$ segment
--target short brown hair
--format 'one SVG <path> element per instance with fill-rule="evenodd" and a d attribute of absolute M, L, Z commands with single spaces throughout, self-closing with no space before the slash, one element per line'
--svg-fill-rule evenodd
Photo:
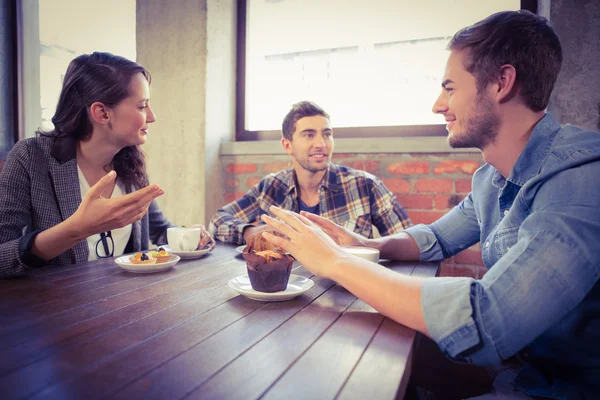
<path fill-rule="evenodd" d="M 558 36 L 545 18 L 524 10 L 498 12 L 475 24 L 458 31 L 447 45 L 449 50 L 465 51 L 465 69 L 476 77 L 478 91 L 497 78 L 501 65 L 510 64 L 516 69 L 516 80 L 519 86 L 520 94 L 528 107 L 534 111 L 543 111 L 546 107 L 561 67 L 562 59 L 562 49 Z"/>
<path fill-rule="evenodd" d="M 296 123 L 300 118 L 315 116 L 319 115 L 324 117 L 330 119 L 329 115 L 320 107 L 311 101 L 302 101 L 293 105 L 291 109 L 285 117 L 282 124 L 282 133 L 283 137 L 291 141 L 296 128 Z"/>

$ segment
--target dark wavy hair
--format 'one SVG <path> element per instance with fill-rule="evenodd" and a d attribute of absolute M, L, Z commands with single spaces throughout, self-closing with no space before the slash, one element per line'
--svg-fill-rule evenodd
<path fill-rule="evenodd" d="M 87 112 L 88 108 L 95 102 L 100 102 L 110 107 L 114 107 L 130 95 L 130 86 L 132 77 L 141 72 L 150 84 L 151 78 L 150 73 L 142 66 L 123 57 L 104 52 L 95 52 L 89 55 L 81 55 L 71 61 L 67 69 L 55 113 L 52 119 L 54 130 L 47 132 L 37 131 L 39 135 L 55 137 L 68 137 L 78 141 L 87 138 L 92 132 L 92 124 Z M 107 171 L 112 167 L 124 184 L 140 188 L 148 186 L 148 178 L 145 165 L 144 154 L 138 145 L 122 148 L 114 157 L 111 165 L 104 166 Z"/>
<path fill-rule="evenodd" d="M 458 31 L 447 46 L 449 50 L 466 50 L 465 65 L 466 70 L 475 76 L 479 90 L 497 78 L 501 65 L 511 64 L 516 70 L 516 78 L 520 92 L 527 106 L 534 111 L 542 111 L 547 107 L 551 93 L 560 71 L 563 57 L 560 41 L 547 19 L 525 10 L 498 12 L 475 24 Z"/>
<path fill-rule="evenodd" d="M 296 128 L 296 122 L 301 118 L 320 115 L 328 119 L 330 119 L 329 115 L 321 107 L 310 101 L 302 101 L 293 105 L 291 109 L 285 117 L 282 124 L 282 133 L 283 137 L 291 141 Z"/>

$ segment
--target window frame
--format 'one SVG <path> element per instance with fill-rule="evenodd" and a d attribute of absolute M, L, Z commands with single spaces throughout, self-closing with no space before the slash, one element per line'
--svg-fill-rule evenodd
<path fill-rule="evenodd" d="M 236 141 L 248 141 L 277 140 L 281 138 L 281 130 L 274 130 L 251 131 L 245 129 L 246 115 L 245 99 L 246 95 L 246 56 L 247 0 L 237 0 L 237 40 L 236 79 L 236 106 L 235 117 Z M 363 138 L 367 136 L 363 132 L 368 132 L 368 137 L 417 137 L 446 136 L 447 134 L 444 123 L 433 125 L 412 125 L 349 127 L 335 128 L 335 138 Z M 538 9 L 537 0 L 520 0 L 521 8 L 537 14 Z"/>
<path fill-rule="evenodd" d="M 8 44 L 7 49 L 8 55 L 7 69 L 0 72 L 4 75 L 2 78 L 7 84 L 8 88 L 7 92 L 9 93 L 6 104 L 9 110 L 10 120 L 6 124 L 10 129 L 6 129 L 2 135 L 0 135 L 0 140 L 6 150 L 0 150 L 0 160 L 6 160 L 8 154 L 18 139 L 18 108 L 19 100 L 17 86 L 18 65 L 17 54 L 18 35 L 17 26 L 17 8 L 15 2 L 9 0 L 2 3 L 7 24 L 2 28 L 6 30 L 3 32 L 8 38 Z"/>

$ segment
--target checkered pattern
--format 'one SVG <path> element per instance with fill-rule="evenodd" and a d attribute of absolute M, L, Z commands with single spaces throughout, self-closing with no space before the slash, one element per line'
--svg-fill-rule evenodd
<path fill-rule="evenodd" d="M 393 195 L 379 179 L 369 173 L 330 163 L 329 167 L 319 190 L 320 196 L 319 209 L 321 215 L 365 237 L 373 237 L 373 226 L 375 226 L 381 235 L 385 236 L 398 232 L 412 225 L 409 217 Z M 259 223 L 261 214 L 269 214 L 269 207 L 273 204 L 284 209 L 298 212 L 299 209 L 294 171 L 290 169 L 266 176 L 242 197 L 218 210 L 210 223 L 209 229 L 216 239 L 229 243 L 243 244 L 243 231 L 245 227 Z"/>
<path fill-rule="evenodd" d="M 27 265 L 22 261 L 24 245 L 36 231 L 45 230 L 64 221 L 76 211 L 81 201 L 75 154 L 75 142 L 68 139 L 58 139 L 46 137 L 38 137 L 19 141 L 11 151 L 0 174 L 0 278 L 22 275 L 30 268 L 37 265 Z M 133 251 L 140 251 L 148 248 L 149 239 L 158 244 L 166 243 L 166 228 L 170 226 L 157 205 L 153 202 L 146 216 L 132 225 Z M 85 239 L 43 266 L 55 266 L 87 261 L 89 250 Z M 128 187 L 125 192 L 130 193 L 134 188 Z"/>

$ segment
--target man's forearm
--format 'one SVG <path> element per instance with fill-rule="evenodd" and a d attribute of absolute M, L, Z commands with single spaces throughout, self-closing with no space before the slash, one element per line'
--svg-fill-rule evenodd
<path fill-rule="evenodd" d="M 421 307 L 421 290 L 423 279 L 415 277 L 406 276 L 378 265 L 357 257 L 349 256 L 338 260 L 337 264 L 331 269 L 332 273 L 331 278 L 381 313 L 406 326 L 419 331 L 429 336 Z"/>
<path fill-rule="evenodd" d="M 375 239 L 368 239 L 366 242 L 366 246 L 372 247 L 378 249 L 380 252 L 380 257 L 385 259 L 415 261 L 420 259 L 420 250 L 415 240 L 408 234 L 404 232 L 400 232 L 393 235 L 388 236 Z"/>

